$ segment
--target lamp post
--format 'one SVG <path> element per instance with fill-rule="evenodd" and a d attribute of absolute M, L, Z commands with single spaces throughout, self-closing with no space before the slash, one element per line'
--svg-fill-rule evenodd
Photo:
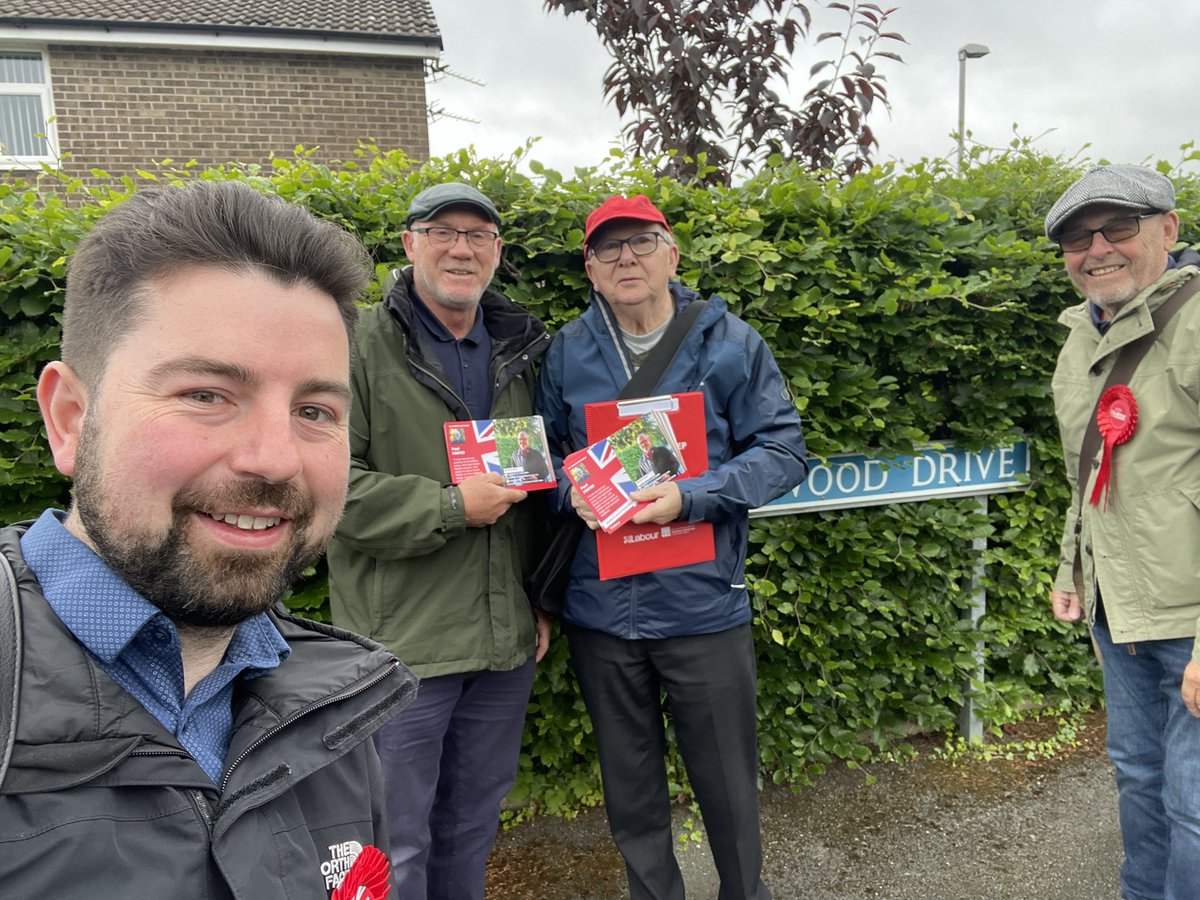
<path fill-rule="evenodd" d="M 959 71 L 957 151 L 958 170 L 961 172 L 963 165 L 965 133 L 965 83 L 966 60 L 986 56 L 990 51 L 988 47 L 982 44 L 968 43 L 958 50 Z"/>

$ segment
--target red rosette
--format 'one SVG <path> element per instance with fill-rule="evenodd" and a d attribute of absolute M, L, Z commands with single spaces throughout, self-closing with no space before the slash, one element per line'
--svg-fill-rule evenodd
<path fill-rule="evenodd" d="M 1101 463 L 1090 500 L 1092 505 L 1099 505 L 1102 495 L 1104 499 L 1104 510 L 1106 511 L 1108 498 L 1115 490 L 1115 479 L 1113 475 L 1112 462 L 1116 447 L 1128 441 L 1135 434 L 1138 418 L 1137 402 L 1128 386 L 1123 384 L 1110 387 L 1103 394 L 1097 407 L 1097 426 L 1104 443 Z"/>
<path fill-rule="evenodd" d="M 373 846 L 368 845 L 363 848 L 347 872 L 338 888 L 333 891 L 330 900 L 384 900 L 391 889 L 388 880 L 390 872 L 390 862 L 385 854 Z"/>

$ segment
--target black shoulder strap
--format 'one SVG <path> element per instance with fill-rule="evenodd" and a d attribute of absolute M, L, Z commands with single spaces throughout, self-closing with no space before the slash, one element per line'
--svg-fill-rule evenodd
<path fill-rule="evenodd" d="M 625 400 L 651 395 L 668 366 L 675 357 L 685 337 L 698 317 L 708 305 L 708 301 L 698 298 L 691 302 L 679 313 L 675 316 L 670 326 L 620 393 L 618 399 Z"/>
<path fill-rule="evenodd" d="M 1101 390 L 1088 421 L 1081 444 L 1077 477 L 1078 501 L 1074 533 L 1076 538 L 1075 557 L 1075 568 L 1078 575 L 1080 554 L 1079 542 L 1082 526 L 1082 514 L 1087 468 L 1102 444 L 1097 418 L 1100 400 L 1109 388 L 1117 384 L 1127 384 L 1142 360 L 1158 338 L 1169 321 L 1200 288 L 1200 275 L 1194 275 L 1188 282 L 1178 289 L 1151 313 L 1153 329 L 1121 348 Z"/>
<path fill-rule="evenodd" d="M 19 696 L 19 683 L 22 661 L 20 609 L 14 573 L 6 557 L 0 552 L 0 789 L 3 784 L 15 742 Z"/>

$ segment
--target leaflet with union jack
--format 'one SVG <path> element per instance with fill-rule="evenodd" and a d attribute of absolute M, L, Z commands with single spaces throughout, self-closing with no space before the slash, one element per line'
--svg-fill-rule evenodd
<path fill-rule="evenodd" d="M 556 483 L 540 415 L 452 422 L 443 424 L 451 479 L 455 485 L 470 477 L 490 472 L 503 476 L 507 487 L 523 490 L 535 490 L 554 487 Z"/>
<path fill-rule="evenodd" d="M 563 464 L 565 472 L 581 496 L 595 513 L 601 527 L 606 532 L 613 532 L 632 518 L 640 504 L 629 496 L 640 488 L 619 457 L 612 439 L 614 434 L 566 457 Z"/>
<path fill-rule="evenodd" d="M 709 561 L 715 557 L 712 523 L 706 521 L 690 522 L 678 520 L 665 524 L 628 522 L 611 533 L 602 531 L 595 533 L 600 580 L 614 579 L 651 571 Z M 704 398 L 700 391 L 646 398 L 586 404 L 587 439 L 594 440 L 609 434 L 616 441 L 619 431 L 649 411 L 659 411 L 667 416 L 679 455 L 681 478 L 685 479 L 704 472 L 708 467 Z M 645 486 L 646 480 L 660 477 L 655 468 L 670 470 L 670 461 L 652 446 L 647 465 L 637 465 L 639 484 Z M 631 460 L 627 459 L 626 471 L 635 468 Z M 642 468 L 652 469 L 649 475 L 641 475 Z"/>

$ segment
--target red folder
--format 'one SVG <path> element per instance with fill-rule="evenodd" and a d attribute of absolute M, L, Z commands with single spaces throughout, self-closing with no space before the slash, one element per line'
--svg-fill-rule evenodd
<path fill-rule="evenodd" d="M 628 523 L 611 533 L 595 531 L 600 579 L 605 580 L 641 573 L 709 561 L 715 557 L 712 523 L 676 521 L 665 525 Z M 667 413 L 682 455 L 687 479 L 708 469 L 704 397 L 699 391 L 640 399 L 586 404 L 585 415 L 588 442 L 593 443 L 607 437 L 651 409 L 663 410 Z"/>

